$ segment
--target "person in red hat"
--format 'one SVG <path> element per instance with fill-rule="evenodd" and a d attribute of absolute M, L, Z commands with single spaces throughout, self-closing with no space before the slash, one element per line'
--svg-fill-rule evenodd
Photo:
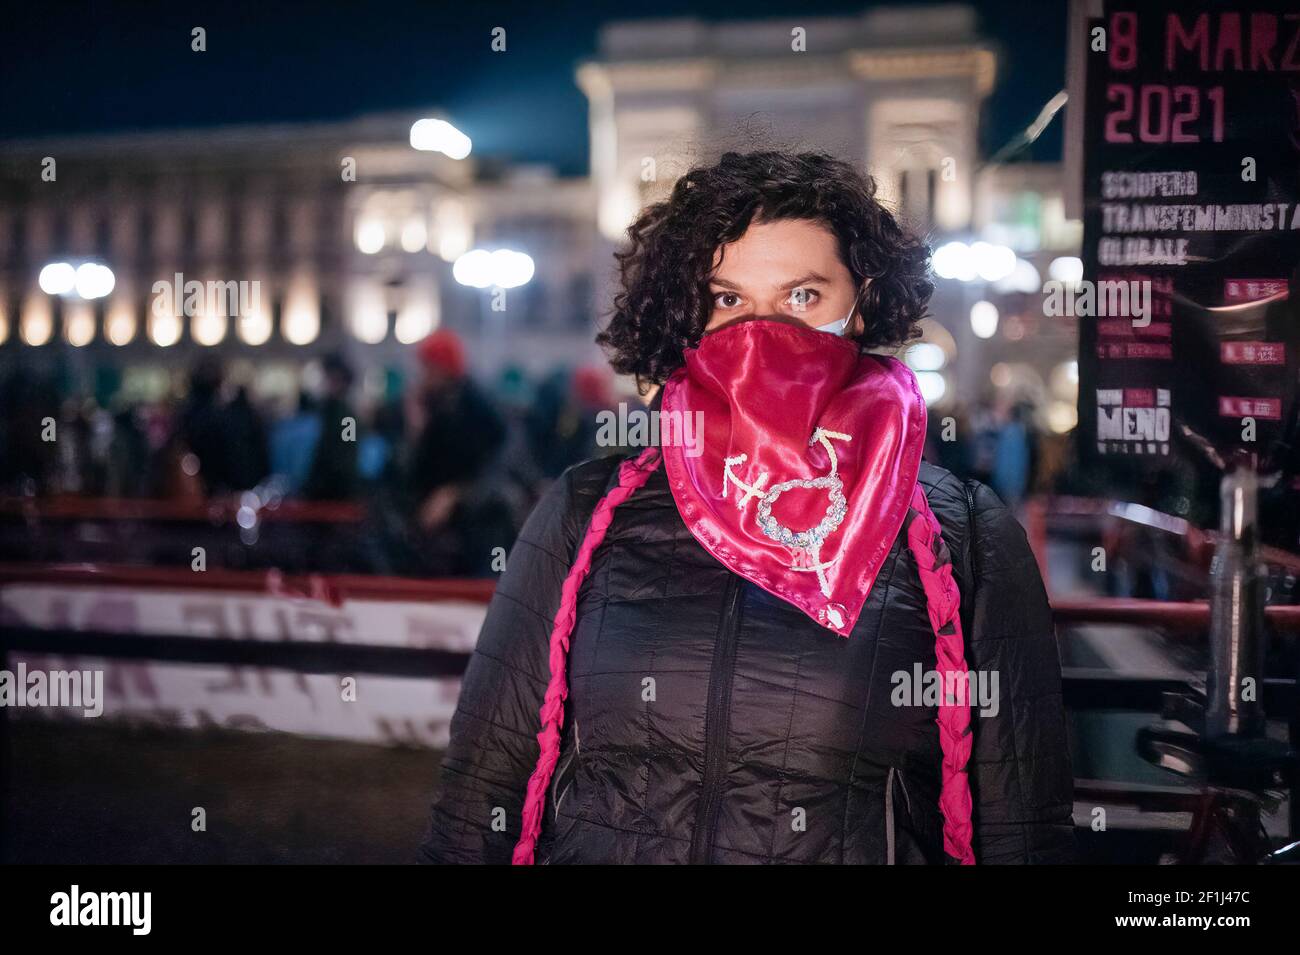
<path fill-rule="evenodd" d="M 415 435 L 406 469 L 406 489 L 412 504 L 416 534 L 423 539 L 427 573 L 471 574 L 489 566 L 492 547 L 508 545 L 511 533 L 495 516 L 489 523 L 493 530 L 484 529 L 484 515 L 500 509 L 485 502 L 488 469 L 502 447 L 507 433 L 499 412 L 468 375 L 466 355 L 460 337 L 450 330 L 438 330 L 417 344 L 422 376 L 412 394 L 409 416 Z M 481 536 L 492 540 L 475 540 Z"/>
<path fill-rule="evenodd" d="M 441 329 L 432 333 L 420 342 L 417 349 L 426 376 L 456 380 L 462 379 L 466 373 L 466 361 L 463 343 L 455 332 L 448 329 Z"/>

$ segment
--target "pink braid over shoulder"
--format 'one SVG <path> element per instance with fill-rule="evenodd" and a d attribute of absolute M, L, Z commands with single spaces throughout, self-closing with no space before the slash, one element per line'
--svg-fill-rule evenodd
<path fill-rule="evenodd" d="M 917 562 L 931 624 L 936 637 L 936 659 L 942 687 L 937 719 L 942 755 L 940 806 L 944 820 L 944 852 L 964 865 L 975 864 L 972 842 L 972 801 L 967 770 L 972 751 L 971 715 L 963 635 L 960 618 L 961 595 L 953 577 L 951 559 L 938 522 L 919 482 L 913 490 L 911 507 L 914 513 L 907 531 L 909 547 Z M 961 688 L 959 700 L 951 696 L 953 686 Z"/>
<path fill-rule="evenodd" d="M 539 758 L 526 790 L 521 835 L 513 851 L 512 860 L 514 865 L 532 865 L 537 838 L 540 834 L 547 790 L 559 756 L 560 734 L 564 719 L 564 702 L 568 694 L 566 666 L 570 637 L 575 624 L 578 593 L 590 569 L 593 554 L 602 542 L 613 518 L 614 510 L 645 483 L 659 462 L 661 452 L 658 447 L 649 447 L 635 458 L 620 464 L 618 485 L 602 498 L 593 513 L 576 558 L 563 583 L 560 604 L 554 619 L 549 646 L 550 679 L 540 711 L 541 730 L 537 738 L 541 748 Z"/>

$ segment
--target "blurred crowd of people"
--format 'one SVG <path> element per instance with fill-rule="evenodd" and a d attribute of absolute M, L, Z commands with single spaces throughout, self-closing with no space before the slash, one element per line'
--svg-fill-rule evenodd
<path fill-rule="evenodd" d="M 367 565 L 373 572 L 428 575 L 487 575 L 493 571 L 544 488 L 570 464 L 617 448 L 597 448 L 597 412 L 613 404 L 613 377 L 598 369 L 558 370 L 536 382 L 516 368 L 507 369 L 491 387 L 470 376 L 463 344 L 452 331 L 442 329 L 418 344 L 418 372 L 399 393 L 359 407 L 356 370 L 338 353 L 323 358 L 319 387 L 301 390 L 288 414 L 273 415 L 255 401 L 247 386 L 231 383 L 218 356 L 205 356 L 190 370 L 184 398 L 152 402 L 99 401 L 84 395 L 61 395 L 56 383 L 17 367 L 0 380 L 0 496 L 43 496 L 53 494 L 199 501 L 252 492 L 263 503 L 290 500 L 362 503 L 371 534 Z"/>
<path fill-rule="evenodd" d="M 1030 401 L 1012 397 L 998 399 L 988 398 L 966 407 L 957 407 L 929 415 L 925 458 L 961 477 L 973 477 L 992 487 L 1003 501 L 1014 507 L 1040 486 L 1045 477 L 1043 463 L 1043 438 L 1035 420 L 1035 409 Z"/>
<path fill-rule="evenodd" d="M 355 368 L 340 354 L 324 355 L 316 387 L 301 389 L 293 406 L 275 415 L 229 375 L 218 355 L 203 356 L 189 371 L 184 397 L 150 402 L 61 394 L 53 382 L 17 367 L 0 381 L 0 495 L 29 497 L 53 494 L 200 501 L 252 492 L 263 506 L 285 500 L 362 504 L 367 551 L 360 565 L 376 573 L 449 576 L 493 574 L 546 484 L 573 463 L 619 448 L 597 446 L 599 412 L 616 404 L 613 376 L 604 368 L 562 369 L 535 380 L 517 368 L 507 368 L 489 385 L 471 377 L 462 341 L 450 330 L 439 330 L 417 345 L 418 371 L 403 386 L 378 400 L 361 401 Z M 1014 506 L 1034 490 L 1041 471 L 1040 437 L 1029 402 L 992 400 L 932 416 L 926 457 L 960 475 L 978 477 Z"/>

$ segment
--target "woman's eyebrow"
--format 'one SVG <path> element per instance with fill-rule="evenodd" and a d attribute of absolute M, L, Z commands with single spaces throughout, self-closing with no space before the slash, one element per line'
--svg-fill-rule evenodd
<path fill-rule="evenodd" d="M 829 279 L 818 273 L 814 272 L 810 272 L 803 276 L 780 286 L 781 291 L 788 290 L 812 283 L 828 283 Z"/>
<path fill-rule="evenodd" d="M 820 283 L 824 284 L 829 283 L 829 279 L 819 273 L 809 272 L 803 276 L 779 286 L 779 290 L 784 291 L 799 287 L 807 284 Z M 710 284 L 735 291 L 742 291 L 740 286 L 724 279 L 714 277 L 709 280 Z"/>

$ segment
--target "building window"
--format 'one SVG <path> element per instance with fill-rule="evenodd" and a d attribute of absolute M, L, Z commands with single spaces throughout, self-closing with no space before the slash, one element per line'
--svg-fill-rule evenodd
<path fill-rule="evenodd" d="M 286 251 L 288 241 L 288 215 L 286 205 L 280 201 L 273 206 L 271 219 L 272 241 L 272 248 L 277 251 Z"/>
<path fill-rule="evenodd" d="M 227 204 L 227 224 L 226 243 L 228 253 L 235 257 L 241 253 L 243 220 L 242 209 L 238 201 L 233 201 Z"/>
<path fill-rule="evenodd" d="M 568 313 L 569 320 L 574 329 L 587 330 L 590 326 L 592 321 L 594 300 L 594 288 L 591 276 L 587 274 L 580 274 L 571 279 L 569 292 Z"/>
<path fill-rule="evenodd" d="M 68 216 L 65 210 L 59 209 L 53 214 L 52 237 L 55 254 L 61 255 L 67 251 L 68 231 Z"/>
<path fill-rule="evenodd" d="M 26 220 L 22 210 L 16 210 L 13 215 L 10 225 L 10 233 L 8 247 L 10 261 L 15 263 L 20 260 L 20 256 L 26 252 L 25 239 Z"/>
<path fill-rule="evenodd" d="M 141 210 L 138 226 L 138 250 L 141 257 L 147 260 L 152 256 L 154 235 L 154 217 L 151 209 L 146 208 Z"/>
<path fill-rule="evenodd" d="M 902 170 L 899 175 L 899 208 L 908 217 L 916 221 L 927 224 L 933 222 L 937 187 L 937 171 L 932 168 L 912 168 Z"/>
<path fill-rule="evenodd" d="M 197 211 L 191 206 L 187 206 L 184 210 L 182 216 L 182 227 L 181 246 L 185 255 L 191 256 L 196 252 L 198 244 L 198 230 Z"/>
<path fill-rule="evenodd" d="M 330 199 L 326 198 L 318 207 L 318 215 L 315 238 L 318 252 L 327 257 L 333 253 L 338 238 L 336 234 L 339 227 L 340 218 L 336 207 Z"/>
<path fill-rule="evenodd" d="M 109 210 L 102 210 L 98 214 L 95 224 L 95 245 L 98 256 L 105 259 L 110 255 L 112 240 L 111 215 Z"/>

